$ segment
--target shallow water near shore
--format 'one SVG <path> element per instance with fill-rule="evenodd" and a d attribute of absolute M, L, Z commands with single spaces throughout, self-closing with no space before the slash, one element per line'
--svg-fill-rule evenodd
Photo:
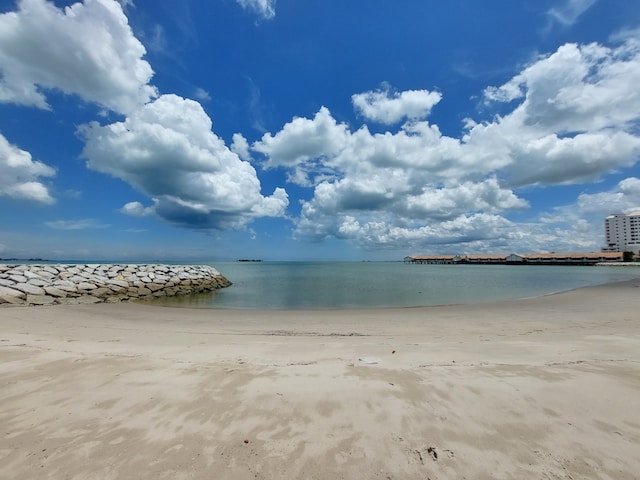
<path fill-rule="evenodd" d="M 635 267 L 471 265 L 414 265 L 394 262 L 218 262 L 211 264 L 233 283 L 231 287 L 204 294 L 185 297 L 160 299 L 153 302 L 164 305 L 204 308 L 246 309 L 342 309 L 429 306 L 455 304 L 468 304 L 539 296 L 589 286 L 617 282 L 640 277 L 640 268 Z"/>

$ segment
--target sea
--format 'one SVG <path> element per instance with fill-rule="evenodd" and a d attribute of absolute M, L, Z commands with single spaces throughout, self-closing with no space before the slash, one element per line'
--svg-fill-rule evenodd
<path fill-rule="evenodd" d="M 196 308 L 293 310 L 298 309 L 346 309 L 432 306 L 458 304 L 470 304 L 541 296 L 586 287 L 640 278 L 640 267 L 608 266 L 538 266 L 498 265 L 418 265 L 399 262 L 266 262 L 221 262 L 209 263 L 234 284 L 230 287 L 199 295 L 155 300 L 158 304 Z"/>

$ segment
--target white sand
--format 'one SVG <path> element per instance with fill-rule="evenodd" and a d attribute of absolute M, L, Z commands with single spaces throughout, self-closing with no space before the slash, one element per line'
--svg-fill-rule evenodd
<path fill-rule="evenodd" d="M 0 479 L 307 479 L 640 479 L 640 280 L 534 299 L 485 305 L 346 311 L 238 311 L 181 309 L 137 304 L 0 308 Z"/>

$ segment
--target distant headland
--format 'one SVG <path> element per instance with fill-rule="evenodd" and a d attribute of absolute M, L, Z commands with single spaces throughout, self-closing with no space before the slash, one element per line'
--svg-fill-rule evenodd
<path fill-rule="evenodd" d="M 39 258 L 30 258 L 26 259 L 16 258 L 0 258 L 0 262 L 50 262 L 50 260 Z"/>

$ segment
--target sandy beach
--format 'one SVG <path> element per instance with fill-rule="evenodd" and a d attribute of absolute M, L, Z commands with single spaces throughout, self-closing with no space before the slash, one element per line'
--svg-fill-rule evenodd
<path fill-rule="evenodd" d="M 531 299 L 478 305 L 393 309 L 325 311 L 261 311 L 189 309 L 138 304 L 114 304 L 0 308 L 0 479 L 611 479 L 640 479 L 640 280 Z"/>

